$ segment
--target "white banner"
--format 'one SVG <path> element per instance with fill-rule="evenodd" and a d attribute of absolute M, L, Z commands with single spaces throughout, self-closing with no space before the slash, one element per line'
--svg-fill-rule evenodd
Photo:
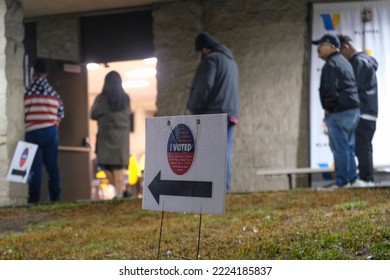
<path fill-rule="evenodd" d="M 313 14 L 312 39 L 316 40 L 322 37 L 325 33 L 336 34 L 343 34 L 351 37 L 357 46 L 377 59 L 379 66 L 377 73 L 378 85 L 379 107 L 379 114 L 377 122 L 377 129 L 373 139 L 374 159 L 374 165 L 388 165 L 390 162 L 390 144 L 389 146 L 390 133 L 388 127 L 388 120 L 390 120 L 390 111 L 388 107 L 390 103 L 390 18 L 390 1 L 364 1 L 360 2 L 338 3 L 313 4 Z M 329 145 L 328 136 L 324 134 L 322 125 L 324 116 L 324 112 L 320 103 L 319 90 L 321 70 L 325 62 L 318 57 L 317 50 L 317 46 L 312 45 L 311 54 L 310 109 L 310 164 L 312 168 L 325 167 L 333 167 L 333 157 Z M 364 24 L 362 20 L 362 13 L 364 9 L 372 12 L 372 19 Z"/>

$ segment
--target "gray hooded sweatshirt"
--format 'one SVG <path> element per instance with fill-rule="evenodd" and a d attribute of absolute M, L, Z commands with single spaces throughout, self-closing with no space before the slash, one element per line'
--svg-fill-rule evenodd
<path fill-rule="evenodd" d="M 194 114 L 202 114 L 227 113 L 229 117 L 234 117 L 238 119 L 239 110 L 238 87 L 238 67 L 234 60 L 232 52 L 225 45 L 218 45 L 214 50 L 203 58 L 198 66 L 191 88 L 186 108 Z"/>

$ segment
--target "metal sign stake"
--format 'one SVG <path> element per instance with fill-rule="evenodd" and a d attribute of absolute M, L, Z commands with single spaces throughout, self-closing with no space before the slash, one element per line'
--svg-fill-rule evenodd
<path fill-rule="evenodd" d="M 161 241 L 162 237 L 163 220 L 164 218 L 164 211 L 162 211 L 160 226 L 160 232 L 159 236 L 158 249 L 157 260 L 159 260 L 160 256 Z"/>
<path fill-rule="evenodd" d="M 162 211 L 160 226 L 160 230 L 159 237 L 158 245 L 157 260 L 159 260 L 161 255 L 161 246 L 162 237 L 163 225 L 164 215 L 165 211 Z M 199 260 L 200 252 L 200 247 L 201 233 L 202 215 L 201 213 L 200 215 L 198 232 L 197 245 L 196 261 L 197 260 Z M 167 256 L 179 259 L 184 259 L 191 260 L 188 258 L 182 257 L 170 255 L 171 254 L 167 254 Z"/>

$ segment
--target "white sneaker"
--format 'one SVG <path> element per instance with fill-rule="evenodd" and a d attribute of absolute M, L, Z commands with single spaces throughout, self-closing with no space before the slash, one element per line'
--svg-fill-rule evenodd
<path fill-rule="evenodd" d="M 327 191 L 332 191 L 338 189 L 349 188 L 350 186 L 349 182 L 348 184 L 341 186 L 337 186 L 339 185 L 334 184 L 327 186 L 321 187 L 323 188 L 318 188 L 318 190 Z"/>
<path fill-rule="evenodd" d="M 376 186 L 375 182 L 371 181 L 368 181 L 367 183 L 367 187 L 375 187 Z"/>
<path fill-rule="evenodd" d="M 357 179 L 355 181 L 351 182 L 351 186 L 354 187 L 360 187 L 362 184 L 361 180 Z"/>
<path fill-rule="evenodd" d="M 360 180 L 359 179 L 360 183 L 359 187 L 374 187 L 375 185 L 375 183 L 371 181 L 366 181 Z"/>
<path fill-rule="evenodd" d="M 359 187 L 364 187 L 364 181 L 360 180 L 361 179 L 356 179 L 355 181 L 351 183 L 351 186 L 354 187 L 358 188 Z"/>

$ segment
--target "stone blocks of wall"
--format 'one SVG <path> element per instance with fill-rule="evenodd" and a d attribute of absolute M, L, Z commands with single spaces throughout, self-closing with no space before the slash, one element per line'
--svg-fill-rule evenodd
<path fill-rule="evenodd" d="M 154 15 L 156 52 L 159 59 L 158 96 L 157 104 L 160 115 L 181 114 L 189 91 L 183 90 L 186 84 L 190 84 L 196 67 L 189 59 L 193 46 L 193 36 L 187 37 L 191 34 L 196 35 L 196 31 L 203 30 L 209 32 L 233 51 L 240 73 L 240 122 L 236 129 L 232 169 L 232 192 L 288 189 L 288 181 L 284 176 L 270 177 L 258 177 L 255 172 L 260 169 L 267 169 L 304 166 L 308 166 L 307 143 L 307 97 L 305 79 L 306 72 L 307 10 L 306 1 L 286 1 L 278 0 L 260 1 L 246 0 L 236 1 L 211 0 L 207 1 L 180 1 L 161 7 Z M 178 15 L 180 15 L 177 21 L 172 20 Z"/>
<path fill-rule="evenodd" d="M 26 203 L 27 197 L 27 190 L 24 184 L 9 183 L 6 179 L 8 170 L 17 142 L 23 138 L 24 129 L 23 96 L 24 92 L 23 81 L 23 65 L 24 49 L 23 42 L 24 36 L 23 17 L 24 15 L 20 0 L 8 1 L 1 1 L 0 8 L 0 18 L 4 19 L 0 25 L 0 37 L 4 38 L 0 42 L 0 125 L 0 205 L 16 205 Z"/>
<path fill-rule="evenodd" d="M 171 115 L 180 115 L 185 113 L 187 98 L 197 64 L 200 61 L 194 48 L 194 40 L 196 35 L 201 29 L 202 9 L 197 1 L 179 1 L 158 6 L 153 10 L 155 55 L 158 60 L 157 68 L 158 90 L 157 103 L 158 111 L 158 115 L 162 116 Z"/>
<path fill-rule="evenodd" d="M 306 129 L 306 110 L 300 110 L 307 105 L 305 86 L 303 76 L 306 70 L 305 61 L 306 21 L 306 3 L 302 1 L 245 1 L 205 1 L 205 26 L 209 26 L 222 42 L 226 42 L 235 54 L 240 71 L 240 121 L 237 130 L 233 160 L 233 175 L 232 190 L 239 191 L 251 191 L 271 189 L 287 189 L 287 179 L 282 177 L 259 178 L 256 174 L 257 169 L 268 169 L 301 166 L 305 166 L 307 162 L 306 148 L 299 151 L 300 142 L 306 142 L 306 138 L 300 132 Z"/>
<path fill-rule="evenodd" d="M 70 18 L 48 19 L 42 19 L 37 22 L 37 42 L 38 56 L 53 59 L 63 60 L 65 61 L 76 62 L 80 61 L 80 36 L 79 19 L 74 17 L 68 17 Z"/>

